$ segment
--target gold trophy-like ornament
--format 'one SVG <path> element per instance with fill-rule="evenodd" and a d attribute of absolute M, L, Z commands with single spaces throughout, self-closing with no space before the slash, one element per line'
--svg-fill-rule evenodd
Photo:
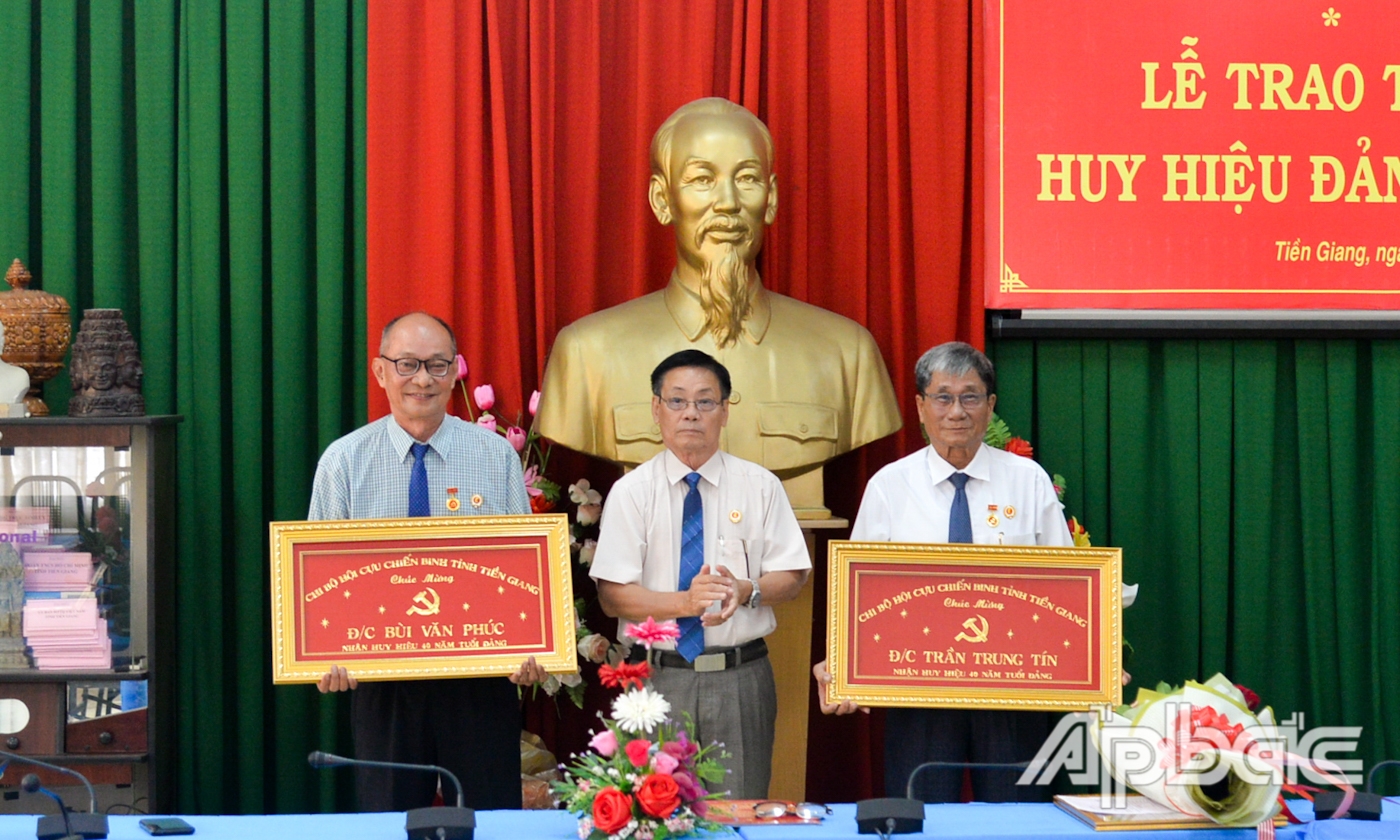
<path fill-rule="evenodd" d="M 41 395 L 43 383 L 53 378 L 63 369 L 63 359 L 69 349 L 72 330 L 69 303 L 61 297 L 38 289 L 27 288 L 33 276 L 17 257 L 4 276 L 11 291 L 0 291 L 0 321 L 4 326 L 3 360 L 23 369 L 29 374 L 31 385 L 24 402 L 32 416 L 47 416 L 50 412 Z"/>

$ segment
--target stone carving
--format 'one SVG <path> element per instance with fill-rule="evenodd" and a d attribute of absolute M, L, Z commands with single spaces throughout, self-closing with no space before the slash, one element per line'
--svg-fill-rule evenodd
<path fill-rule="evenodd" d="M 71 338 L 70 306 L 62 297 L 37 289 L 27 288 L 33 277 L 19 259 L 15 259 L 4 276 L 12 290 L 0 292 L 0 320 L 5 330 L 3 360 L 26 370 L 30 378 L 30 388 L 25 402 L 32 416 L 47 416 L 50 412 L 42 397 L 42 385 L 63 370 L 63 359 L 68 351 Z"/>
<path fill-rule="evenodd" d="M 22 631 L 22 609 L 24 597 L 23 568 L 20 554 L 14 544 L 0 542 L 0 668 L 28 668 L 30 663 L 26 655 Z"/>
<path fill-rule="evenodd" d="M 70 376 L 75 394 L 68 404 L 71 416 L 144 416 L 145 404 L 140 389 L 143 370 L 135 342 L 119 309 L 90 309 L 85 312 L 73 350 Z"/>

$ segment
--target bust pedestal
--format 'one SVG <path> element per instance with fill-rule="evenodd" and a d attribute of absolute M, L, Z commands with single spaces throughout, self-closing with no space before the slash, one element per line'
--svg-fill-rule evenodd
<path fill-rule="evenodd" d="M 813 689 L 812 666 L 813 585 L 809 579 L 796 599 L 776 606 L 777 629 L 767 639 L 776 687 L 778 712 L 776 722 L 769 799 L 801 802 L 805 797 L 809 695 Z M 825 561 L 816 555 L 816 530 L 849 528 L 849 519 L 828 517 L 824 519 L 804 519 L 800 523 L 815 572 Z"/>

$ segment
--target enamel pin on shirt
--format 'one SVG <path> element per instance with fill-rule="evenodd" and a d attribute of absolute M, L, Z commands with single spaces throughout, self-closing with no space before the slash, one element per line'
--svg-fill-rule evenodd
<path fill-rule="evenodd" d="M 737 524 L 742 520 L 742 515 L 741 510 L 735 509 L 730 511 L 729 518 L 731 522 Z"/>
<path fill-rule="evenodd" d="M 997 516 L 998 505 L 989 503 L 988 508 L 989 513 L 987 517 L 987 523 L 989 527 L 994 528 L 999 524 L 999 520 Z"/>
<path fill-rule="evenodd" d="M 460 502 L 457 496 L 458 489 L 454 487 L 452 488 L 447 488 L 448 497 L 446 503 L 447 510 L 451 512 L 456 512 L 460 507 Z"/>
<path fill-rule="evenodd" d="M 484 502 L 483 497 L 479 494 L 475 494 L 471 497 L 470 501 L 474 509 L 475 508 L 480 508 Z"/>

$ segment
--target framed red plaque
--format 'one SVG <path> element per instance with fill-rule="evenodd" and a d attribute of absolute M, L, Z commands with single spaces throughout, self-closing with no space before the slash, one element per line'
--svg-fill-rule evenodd
<path fill-rule="evenodd" d="M 834 679 L 827 692 L 832 701 L 851 700 L 869 706 L 1026 709 L 1076 711 L 1121 702 L 1121 550 L 1116 548 L 1055 548 L 1032 546 L 940 545 L 831 541 L 829 545 L 829 609 L 828 668 Z"/>
<path fill-rule="evenodd" d="M 273 683 L 316 682 L 333 664 L 343 665 L 359 680 L 511 675 L 528 655 L 555 674 L 577 671 L 575 625 L 567 517 L 562 514 L 535 515 L 298 522 L 275 522 L 270 525 L 273 659 Z"/>

